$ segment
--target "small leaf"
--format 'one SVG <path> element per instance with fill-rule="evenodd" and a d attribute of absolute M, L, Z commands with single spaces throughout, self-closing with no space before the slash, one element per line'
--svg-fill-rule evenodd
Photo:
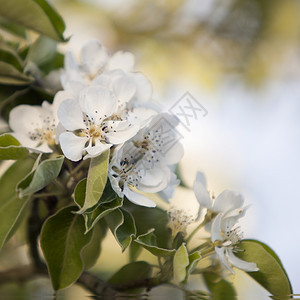
<path fill-rule="evenodd" d="M 200 251 L 196 251 L 188 255 L 189 262 L 189 265 L 187 267 L 187 276 L 186 280 L 188 277 L 192 272 L 196 266 L 199 261 L 201 260 L 201 256 Z"/>
<path fill-rule="evenodd" d="M 135 241 L 137 243 L 141 245 L 147 250 L 153 254 L 157 256 L 172 256 L 175 254 L 176 250 L 174 249 L 168 249 L 162 248 L 157 246 L 157 241 L 156 236 L 154 233 L 154 229 L 150 229 L 147 233 L 140 235 L 139 235 Z"/>
<path fill-rule="evenodd" d="M 20 146 L 20 144 L 17 139 L 15 139 L 12 135 L 8 134 L 4 134 L 0 135 L 0 160 L 14 160 L 26 157 L 28 155 L 29 151 L 24 147 Z"/>
<path fill-rule="evenodd" d="M 223 279 L 217 275 L 212 273 L 205 273 L 203 274 L 205 282 L 212 295 L 212 299 L 217 300 L 224 300 L 222 299 L 231 300 L 235 300 L 237 295 L 235 290 L 231 283 Z"/>
<path fill-rule="evenodd" d="M 48 159 L 43 161 L 42 163 L 38 165 L 36 169 L 31 172 L 19 183 L 17 187 L 20 197 L 24 197 L 25 195 L 29 195 L 34 193 L 40 190 L 49 184 L 59 175 L 62 165 L 65 156 L 60 155 L 53 159 Z"/>
<path fill-rule="evenodd" d="M 0 43 L 0 61 L 6 62 L 7 63 L 13 66 L 18 70 L 22 72 L 23 68 L 23 63 L 17 52 L 6 44 L 7 43 L 1 42 Z"/>
<path fill-rule="evenodd" d="M 64 41 L 63 33 L 65 29 L 65 25 L 61 17 L 50 5 L 47 1 L 43 0 L 0 0 L 0 15 L 6 19 L 28 28 L 37 32 L 45 35 L 53 39 L 60 41 Z"/>
<path fill-rule="evenodd" d="M 29 85 L 32 81 L 33 83 L 34 78 L 28 76 L 22 73 L 14 66 L 6 62 L 2 61 L 0 61 L 0 84 L 19 85 Z M 1 0 L 0 1 L 0 6 L 1 4 Z"/>
<path fill-rule="evenodd" d="M 86 186 L 86 192 L 84 204 L 80 210 L 76 213 L 82 213 L 97 204 L 98 201 L 101 197 L 105 188 L 107 180 L 107 175 L 109 159 L 109 150 L 94 158 L 91 158 L 88 174 Z"/>
<path fill-rule="evenodd" d="M 41 233 L 41 245 L 47 264 L 53 287 L 56 291 L 67 287 L 76 281 L 82 272 L 83 270 L 83 262 L 81 256 L 82 249 L 89 243 L 92 237 L 92 232 L 84 234 L 85 229 L 83 217 L 73 213 L 75 206 L 64 208 L 49 218 L 47 220 L 44 224 Z"/>
<path fill-rule="evenodd" d="M 143 250 L 142 246 L 134 241 L 133 241 L 130 246 L 129 249 L 129 261 L 131 262 L 135 262 L 142 251 Z"/>
<path fill-rule="evenodd" d="M 113 275 L 108 281 L 109 283 L 114 284 L 120 284 L 132 282 L 138 280 L 136 279 L 141 280 L 149 278 L 151 276 L 152 270 L 151 266 L 146 262 L 142 261 L 140 261 L 136 262 L 130 263 L 124 266 Z"/>
<path fill-rule="evenodd" d="M 250 262 L 255 262 L 260 270 L 256 272 L 248 272 L 247 274 L 250 276 L 267 290 L 274 296 L 280 296 L 281 299 L 289 299 L 288 295 L 292 294 L 292 288 L 289 279 L 285 270 L 281 262 L 278 257 L 273 250 L 266 245 L 261 242 L 254 240 L 243 240 L 239 245 L 240 249 L 245 250 L 234 254 L 244 260 Z"/>
<path fill-rule="evenodd" d="M 186 269 L 189 264 L 189 257 L 188 252 L 184 243 L 177 249 L 177 250 L 174 256 L 173 261 L 173 276 L 174 280 L 176 283 L 180 283 L 184 281 L 186 279 L 187 275 L 187 271 Z"/>
<path fill-rule="evenodd" d="M 83 249 L 81 255 L 85 270 L 90 268 L 95 265 L 99 256 L 100 256 L 101 250 L 101 243 L 104 238 L 105 238 L 107 231 L 107 226 L 104 220 L 102 220 L 96 224 L 93 228 L 92 233 L 92 237 L 90 241 Z"/>
<path fill-rule="evenodd" d="M 1 221 L 0 232 L 0 249 L 1 249 L 10 236 L 12 232 L 16 230 L 16 226 L 19 224 L 21 219 L 28 207 L 29 202 L 29 198 L 20 199 L 17 197 L 16 188 L 17 183 L 30 171 L 33 165 L 34 161 L 30 158 L 26 158 L 17 161 L 7 169 L 0 179 L 0 188 L 1 192 L 0 203 L 0 217 Z"/>
<path fill-rule="evenodd" d="M 122 249 L 122 252 L 126 250 L 126 249 L 131 243 L 133 239 L 136 234 L 136 229 L 133 217 L 130 213 L 124 210 L 118 209 L 116 209 L 104 217 L 111 231 L 115 237 Z"/>

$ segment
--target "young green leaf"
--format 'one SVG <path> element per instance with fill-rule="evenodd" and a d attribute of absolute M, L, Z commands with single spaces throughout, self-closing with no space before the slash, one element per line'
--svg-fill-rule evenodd
<path fill-rule="evenodd" d="M 77 213 L 83 213 L 90 208 L 97 204 L 103 193 L 107 180 L 107 175 L 109 159 L 109 150 L 96 157 L 91 159 L 88 174 L 86 186 L 86 190 L 85 199 L 84 203 L 82 207 Z"/>
<path fill-rule="evenodd" d="M 152 272 L 152 269 L 150 265 L 146 262 L 142 261 L 140 261 L 136 262 L 130 263 L 124 266 L 113 275 L 108 281 L 109 283 L 114 284 L 121 284 L 131 282 L 133 281 L 146 279 L 150 277 Z"/>
<path fill-rule="evenodd" d="M 42 34 L 47 36 L 55 40 L 60 41 L 64 41 L 63 33 L 65 29 L 65 25 L 61 17 L 54 9 L 46 0 L 0 0 L 0 16 L 6 19 L 11 21 Z"/>
<path fill-rule="evenodd" d="M 136 229 L 135 225 L 134 220 L 131 214 L 125 210 L 117 209 L 115 209 L 110 213 L 105 216 L 105 219 L 108 225 L 108 226 L 118 242 L 122 249 L 122 252 L 126 250 L 126 249 L 131 243 L 136 234 Z"/>
<path fill-rule="evenodd" d="M 64 208 L 48 219 L 44 224 L 41 233 L 41 245 L 48 268 L 53 287 L 56 291 L 67 287 L 76 281 L 82 272 L 84 265 L 83 260 L 81 256 L 82 250 L 90 241 L 92 237 L 92 232 L 84 234 L 85 229 L 83 217 L 73 213 L 75 206 Z"/>
<path fill-rule="evenodd" d="M 206 284 L 211 293 L 212 299 L 219 300 L 224 300 L 222 299 L 231 300 L 235 300 L 237 295 L 235 290 L 231 283 L 229 282 L 217 275 L 212 273 L 204 273 L 203 276 Z"/>
<path fill-rule="evenodd" d="M 134 241 L 133 240 L 129 248 L 129 261 L 131 262 L 135 262 L 142 251 L 143 250 L 142 246 Z"/>
<path fill-rule="evenodd" d="M 49 159 L 45 160 L 40 164 L 33 170 L 19 183 L 17 187 L 20 197 L 24 197 L 25 195 L 29 195 L 34 193 L 40 190 L 46 186 L 50 183 L 59 175 L 62 165 L 65 156 L 60 155 L 53 159 Z"/>
<path fill-rule="evenodd" d="M 199 261 L 200 261 L 201 257 L 200 251 L 196 251 L 190 254 L 189 255 L 188 260 L 189 258 L 189 265 L 187 267 L 187 275 L 186 280 L 188 277 L 192 272 L 196 266 Z"/>
<path fill-rule="evenodd" d="M 7 43 L 1 42 L 0 43 L 0 61 L 1 61 L 5 62 L 13 66 L 18 70 L 21 72 L 22 72 L 23 68 L 23 63 L 17 52 L 6 44 Z"/>
<path fill-rule="evenodd" d="M 102 219 L 93 227 L 92 232 L 92 237 L 90 241 L 83 249 L 81 255 L 85 270 L 90 268 L 95 265 L 99 256 L 100 256 L 101 250 L 101 243 L 104 238 L 105 238 L 107 231 L 107 227 L 106 222 Z"/>
<path fill-rule="evenodd" d="M 250 276 L 267 290 L 274 296 L 280 296 L 280 299 L 290 299 L 288 295 L 292 294 L 292 288 L 289 279 L 285 270 L 281 262 L 278 257 L 271 248 L 261 242 L 254 240 L 244 240 L 240 243 L 239 248 L 244 251 L 237 252 L 235 255 L 244 260 L 250 262 L 255 262 L 260 270 L 256 272 L 248 272 L 249 277 Z"/>
<path fill-rule="evenodd" d="M 157 246 L 157 239 L 155 234 L 154 233 L 154 229 L 150 229 L 147 233 L 139 235 L 135 241 L 136 243 L 140 244 L 144 248 L 156 256 L 172 256 L 175 254 L 176 250 L 174 249 L 170 249 L 162 248 Z"/>
<path fill-rule="evenodd" d="M 27 158 L 19 160 L 9 167 L 0 179 L 0 188 L 1 192 L 0 203 L 0 217 L 1 221 L 0 232 L 0 250 L 4 244 L 11 235 L 17 225 L 20 224 L 20 220 L 28 207 L 29 202 L 29 198 L 20 199 L 17 197 L 16 188 L 17 183 L 30 171 L 33 165 L 34 161 L 30 158 Z"/>
<path fill-rule="evenodd" d="M 177 249 L 177 250 L 174 256 L 173 261 L 173 278 L 176 283 L 180 283 L 184 281 L 186 279 L 187 275 L 187 267 L 189 264 L 189 257 L 188 252 L 184 243 Z"/>
<path fill-rule="evenodd" d="M 29 151 L 24 147 L 20 146 L 20 145 L 19 141 L 9 134 L 4 134 L 0 135 L 0 160 L 14 160 L 26 157 L 28 155 Z"/>

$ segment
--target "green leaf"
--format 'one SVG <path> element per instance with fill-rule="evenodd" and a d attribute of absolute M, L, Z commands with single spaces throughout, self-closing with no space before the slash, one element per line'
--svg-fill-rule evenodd
<path fill-rule="evenodd" d="M 147 233 L 140 235 L 139 235 L 135 241 L 137 243 L 141 245 L 147 250 L 153 254 L 157 256 L 172 256 L 175 254 L 176 250 L 174 249 L 168 249 L 162 248 L 157 246 L 157 239 L 155 234 L 154 233 L 154 229 L 150 229 Z"/>
<path fill-rule="evenodd" d="M 130 211 L 134 217 L 137 229 L 137 235 L 141 235 L 147 232 L 151 229 L 155 228 L 155 234 L 157 242 L 157 246 L 161 248 L 168 248 L 169 240 L 171 238 L 171 234 L 167 229 L 167 224 L 169 221 L 168 216 L 166 211 L 158 207 L 152 208 L 145 207 L 139 206 L 127 202 L 126 203 L 126 209 Z"/>
<path fill-rule="evenodd" d="M 1 84 L 20 85 L 29 85 L 34 79 L 34 78 L 27 76 L 19 71 L 16 67 L 12 65 L 3 61 L 0 61 L 0 82 Z M 1 0 L 0 0 L 0 4 L 1 2 Z"/>
<path fill-rule="evenodd" d="M 38 66 L 40 66 L 50 61 L 54 56 L 56 52 L 57 44 L 54 40 L 44 36 L 40 36 L 31 46 L 28 53 L 26 58 L 26 62 L 32 62 L 36 64 Z"/>
<path fill-rule="evenodd" d="M 26 37 L 26 31 L 24 27 L 13 23 L 1 18 L 0 19 L 0 24 L 1 28 L 15 35 L 25 39 Z"/>
<path fill-rule="evenodd" d="M 84 269 L 88 269 L 95 265 L 99 256 L 100 256 L 101 250 L 101 243 L 104 238 L 105 238 L 107 231 L 107 226 L 104 220 L 102 220 L 96 224 L 93 228 L 92 233 L 92 237 L 90 241 L 83 249 L 81 254 L 84 265 Z"/>
<path fill-rule="evenodd" d="M 17 226 L 20 222 L 26 211 L 28 207 L 29 202 L 29 198 L 20 199 L 17 197 L 16 188 L 17 183 L 30 171 L 33 165 L 34 161 L 29 158 L 19 160 L 9 167 L 7 171 L 4 173 L 0 179 L 0 188 L 1 192 L 0 203 L 0 217 L 1 221 L 0 232 L 0 250 L 4 244 L 15 230 Z"/>
<path fill-rule="evenodd" d="M 63 33 L 65 29 L 65 25 L 61 17 L 47 1 L 43 0 L 0 0 L 0 16 L 6 19 L 11 21 L 42 34 L 47 36 L 55 40 L 64 41 Z"/>
<path fill-rule="evenodd" d="M 129 261 L 131 262 L 135 262 L 142 251 L 143 250 L 142 246 L 134 241 L 133 240 L 129 248 Z"/>
<path fill-rule="evenodd" d="M 151 266 L 146 262 L 142 261 L 140 261 L 136 262 L 130 263 L 124 266 L 113 275 L 108 281 L 109 283 L 114 284 L 120 284 L 132 282 L 137 280 L 137 279 L 141 280 L 149 278 L 151 276 L 152 270 Z"/>
<path fill-rule="evenodd" d="M 0 160 L 14 160 L 26 157 L 28 155 L 29 151 L 24 147 L 20 146 L 20 145 L 19 141 L 9 134 L 4 134 L 0 135 Z"/>
<path fill-rule="evenodd" d="M 23 63 L 17 52 L 16 52 L 6 44 L 4 42 L 0 42 L 0 61 L 6 62 L 7 63 L 13 66 L 18 70 L 22 72 L 23 68 Z"/>
<path fill-rule="evenodd" d="M 72 213 L 76 207 L 72 206 L 70 207 L 64 208 L 48 219 L 44 224 L 41 233 L 41 245 L 48 268 L 53 287 L 56 291 L 67 287 L 76 281 L 82 272 L 84 265 L 81 256 L 82 249 L 89 243 L 92 237 L 92 232 L 84 234 L 85 229 L 83 216 Z"/>
<path fill-rule="evenodd" d="M 292 288 L 287 274 L 281 262 L 278 257 L 273 250 L 263 243 L 255 240 L 244 240 L 239 244 L 239 248 L 244 251 L 239 252 L 234 255 L 246 261 L 251 262 L 255 262 L 260 270 L 256 272 L 246 272 L 250 276 L 267 290 L 274 296 L 280 296 L 281 299 L 289 299 L 288 295 L 292 294 Z"/>
<path fill-rule="evenodd" d="M 211 273 L 204 273 L 203 276 L 206 284 L 212 295 L 212 299 L 217 300 L 221 300 L 225 299 L 228 300 L 235 300 L 237 296 L 236 292 L 232 284 L 227 281 L 223 279 L 219 276 L 215 274 Z"/>
<path fill-rule="evenodd" d="M 173 278 L 176 283 L 180 283 L 184 281 L 186 279 L 187 275 L 187 271 L 186 269 L 189 264 L 189 257 L 188 252 L 184 243 L 177 249 L 177 250 L 174 256 L 173 261 Z"/>
<path fill-rule="evenodd" d="M 131 243 L 136 234 L 136 229 L 135 225 L 134 220 L 131 214 L 125 210 L 117 209 L 115 209 L 107 215 L 105 217 L 106 223 L 107 221 L 108 226 L 118 242 L 122 249 L 122 252 L 126 250 L 126 249 Z"/>
<path fill-rule="evenodd" d="M 60 155 L 55 158 L 45 160 L 34 169 L 19 183 L 17 187 L 20 197 L 24 197 L 25 195 L 29 195 L 34 193 L 40 190 L 45 187 L 49 184 L 59 175 L 63 162 L 64 156 Z"/>
<path fill-rule="evenodd" d="M 82 213 L 97 204 L 98 201 L 101 197 L 105 188 L 107 180 L 107 175 L 109 159 L 109 150 L 94 158 L 91 158 L 88 174 L 86 186 L 86 192 L 85 199 L 84 203 L 82 207 L 77 213 Z"/>
<path fill-rule="evenodd" d="M 188 277 L 192 272 L 196 266 L 199 261 L 201 260 L 201 256 L 200 251 L 196 251 L 188 255 L 189 262 L 189 265 L 187 267 L 187 275 L 186 280 Z"/>

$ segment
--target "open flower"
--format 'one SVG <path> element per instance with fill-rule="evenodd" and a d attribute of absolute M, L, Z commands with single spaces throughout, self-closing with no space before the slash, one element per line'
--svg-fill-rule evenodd
<path fill-rule="evenodd" d="M 244 207 L 243 208 L 244 200 L 241 194 L 228 190 L 224 191 L 219 195 L 215 199 L 210 196 L 206 188 L 206 181 L 202 172 L 198 172 L 193 187 L 195 195 L 200 205 L 199 215 L 203 208 L 205 208 L 212 213 L 223 213 L 224 218 L 230 218 L 231 222 L 236 222 L 239 218 L 243 216 L 248 206 Z"/>
<path fill-rule="evenodd" d="M 126 196 L 130 201 L 138 205 L 150 207 L 156 206 L 156 203 L 141 193 L 154 193 L 162 191 L 167 187 L 170 180 L 170 170 L 168 167 L 161 163 L 147 159 L 144 154 L 140 149 L 135 148 L 131 142 L 127 142 L 121 147 L 117 147 L 114 152 L 109 168 L 109 176 L 112 187 L 119 196 L 120 197 Z"/>
<path fill-rule="evenodd" d="M 53 152 L 52 148 L 55 144 L 56 129 L 58 124 L 57 109 L 63 99 L 60 92 L 58 93 L 54 100 L 53 105 L 46 101 L 43 102 L 41 106 L 23 105 L 17 106 L 11 110 L 9 117 L 9 127 L 13 130 L 13 134 L 23 146 L 33 151 L 38 152 L 50 153 Z"/>
<path fill-rule="evenodd" d="M 80 61 L 78 62 L 75 58 L 72 52 L 67 52 L 65 56 L 64 67 L 61 76 L 61 81 L 64 88 L 66 88 L 67 84 L 71 81 L 76 81 L 81 82 L 86 84 L 90 84 L 97 76 L 105 72 L 119 69 L 128 72 L 133 70 L 134 64 L 134 57 L 132 53 L 120 51 L 116 53 L 110 57 L 107 52 L 105 48 L 96 40 L 89 40 L 81 49 Z"/>
<path fill-rule="evenodd" d="M 242 238 L 239 226 L 236 226 L 236 222 L 233 225 L 232 220 L 223 217 L 225 216 L 221 213 L 217 215 L 212 224 L 211 240 L 215 246 L 215 250 L 218 257 L 224 266 L 233 273 L 234 273 L 232 266 L 236 267 L 247 272 L 257 271 L 259 270 L 256 263 L 251 263 L 240 259 L 233 254 L 239 251 L 238 246 Z"/>
<path fill-rule="evenodd" d="M 112 94 L 108 88 L 101 86 L 90 86 L 81 90 L 77 100 L 73 98 L 70 94 L 64 93 L 66 98 L 61 104 L 58 110 L 58 116 L 60 122 L 66 131 L 60 134 L 59 139 L 62 150 L 66 157 L 73 161 L 77 161 L 81 159 L 84 154 L 86 158 L 94 157 L 99 155 L 108 149 L 113 145 L 122 143 L 134 136 L 139 128 L 138 126 L 134 126 L 128 119 L 117 118 L 113 117 L 117 106 L 117 98 Z"/>

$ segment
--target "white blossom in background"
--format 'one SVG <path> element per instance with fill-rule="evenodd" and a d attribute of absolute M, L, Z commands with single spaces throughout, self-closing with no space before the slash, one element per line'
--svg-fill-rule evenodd
<path fill-rule="evenodd" d="M 182 145 L 178 141 L 174 132 L 169 128 L 164 132 L 167 127 L 168 120 L 170 116 L 166 114 L 159 114 L 152 119 L 147 126 L 139 131 L 131 140 L 127 142 L 121 147 L 115 149 L 109 168 L 109 177 L 113 188 L 120 197 L 126 196 L 131 201 L 136 204 L 151 207 L 156 205 L 153 201 L 141 193 L 156 193 L 166 191 L 171 183 L 174 187 L 178 182 L 175 175 L 171 170 L 169 165 L 178 163 L 182 157 L 183 153 Z M 165 134 L 168 134 L 169 138 L 173 137 L 172 144 L 168 143 Z"/>
<path fill-rule="evenodd" d="M 247 272 L 259 271 L 259 269 L 255 263 L 247 262 L 236 257 L 234 253 L 239 251 L 238 245 L 241 241 L 242 235 L 240 231 L 240 227 L 235 224 L 237 223 L 232 221 L 235 219 L 225 218 L 223 214 L 219 213 L 215 218 L 212 223 L 211 234 L 211 241 L 215 246 L 215 250 L 218 258 L 221 262 L 230 272 L 234 273 L 232 267 L 236 267 Z"/>
<path fill-rule="evenodd" d="M 228 190 L 224 191 L 214 199 L 214 198 L 210 196 L 206 188 L 206 182 L 205 177 L 202 172 L 198 172 L 193 186 L 194 192 L 198 202 L 200 205 L 199 215 L 204 208 L 205 208 L 210 212 L 214 214 L 218 213 L 222 213 L 224 218 L 229 218 L 232 222 L 236 222 L 240 217 L 242 217 L 249 206 L 243 207 L 244 200 L 241 194 Z"/>
<path fill-rule="evenodd" d="M 58 110 L 58 118 L 65 131 L 59 135 L 59 139 L 62 150 L 65 156 L 72 161 L 77 161 L 83 157 L 88 158 L 97 156 L 109 149 L 112 145 L 120 144 L 131 138 L 138 131 L 139 127 L 131 123 L 126 116 L 120 118 L 115 115 L 117 107 L 117 99 L 108 88 L 101 86 L 90 86 L 82 89 L 79 94 L 78 99 L 74 99 L 68 92 L 63 93 L 65 99 L 61 104 Z"/>
<path fill-rule="evenodd" d="M 52 148 L 56 143 L 56 134 L 58 122 L 57 111 L 59 106 L 64 99 L 60 93 L 58 93 L 55 98 L 52 105 L 46 101 L 43 102 L 41 106 L 25 105 L 19 105 L 12 109 L 9 116 L 9 125 L 13 132 L 12 134 L 17 138 L 22 145 L 32 151 L 39 152 L 49 153 L 53 152 Z"/>

